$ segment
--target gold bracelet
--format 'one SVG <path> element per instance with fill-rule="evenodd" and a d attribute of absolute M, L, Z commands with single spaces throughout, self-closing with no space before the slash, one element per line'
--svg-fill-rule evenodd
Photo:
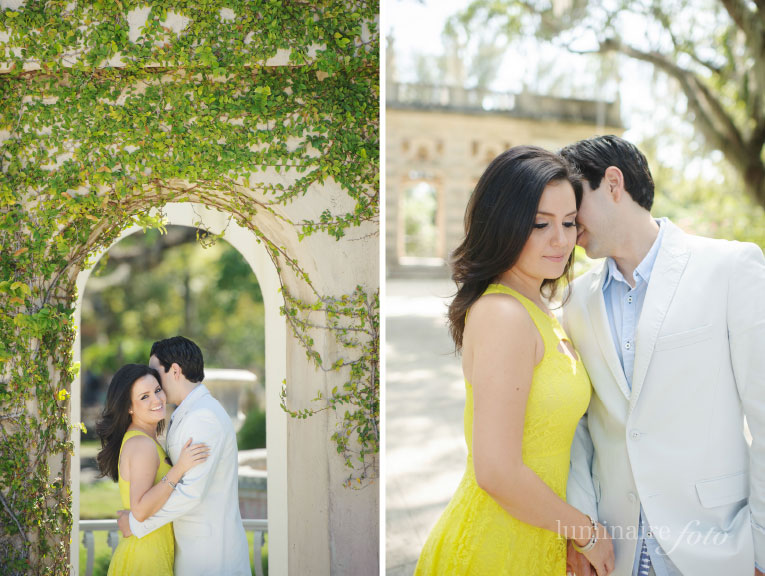
<path fill-rule="evenodd" d="M 173 482 L 167 478 L 167 475 L 165 475 L 161 480 L 162 483 L 168 483 L 172 488 L 174 491 L 176 488 L 177 484 Z"/>

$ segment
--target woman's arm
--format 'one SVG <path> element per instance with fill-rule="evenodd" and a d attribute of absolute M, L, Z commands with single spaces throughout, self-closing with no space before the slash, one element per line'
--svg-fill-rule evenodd
<path fill-rule="evenodd" d="M 138 521 L 132 514 L 127 517 L 131 533 L 140 538 L 190 512 L 201 504 L 217 475 L 221 462 L 226 462 L 225 469 L 233 462 L 224 459 L 224 450 L 234 442 L 233 431 L 226 432 L 215 413 L 205 407 L 189 412 L 176 426 L 181 427 L 175 431 L 181 439 L 192 432 L 194 439 L 205 444 L 209 450 L 209 459 L 186 474 L 183 481 L 160 510 L 142 522 Z M 237 460 L 233 460 L 234 467 Z M 227 453 L 226 458 L 232 455 Z M 236 473 L 235 467 L 232 473 Z"/>
<path fill-rule="evenodd" d="M 474 393 L 473 456 L 477 483 L 511 515 L 522 521 L 574 539 L 581 547 L 588 542 L 592 534 L 592 525 L 587 516 L 561 499 L 522 460 L 522 444 L 526 407 L 535 366 L 542 355 L 544 345 L 534 324 L 522 304 L 510 296 L 495 295 L 482 298 L 471 309 L 466 336 L 469 340 L 470 361 L 466 363 L 466 374 Z M 587 555 L 601 574 L 610 557 L 609 567 L 613 567 L 613 551 L 604 528 L 598 527 L 599 544 Z"/>
<path fill-rule="evenodd" d="M 170 469 L 161 483 L 153 484 L 160 464 L 156 444 L 150 438 L 143 436 L 136 436 L 125 443 L 121 460 L 125 462 L 130 484 L 130 496 L 131 512 L 136 519 L 142 521 L 151 516 L 161 508 L 168 499 L 174 490 L 173 485 L 178 483 L 186 472 L 194 466 L 206 460 L 209 452 L 205 444 L 197 444 L 191 445 L 191 438 L 187 441 L 176 464 Z"/>

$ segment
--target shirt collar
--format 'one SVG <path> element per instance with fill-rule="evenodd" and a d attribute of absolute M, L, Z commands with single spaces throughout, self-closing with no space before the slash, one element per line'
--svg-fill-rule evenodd
<path fill-rule="evenodd" d="M 177 413 L 182 414 L 201 397 L 208 392 L 208 391 L 204 384 L 200 384 L 195 387 L 177 407 L 171 416 L 171 422 L 175 417 Z"/>
<path fill-rule="evenodd" d="M 659 227 L 659 232 L 651 248 L 635 270 L 633 276 L 636 286 L 649 282 L 651 274 L 659 252 L 665 228 L 665 223 L 669 220 L 666 218 L 654 219 Z M 608 288 L 612 280 L 629 284 L 626 280 L 613 259 L 609 257 L 606 262 L 606 275 L 603 286 L 603 291 Z"/>

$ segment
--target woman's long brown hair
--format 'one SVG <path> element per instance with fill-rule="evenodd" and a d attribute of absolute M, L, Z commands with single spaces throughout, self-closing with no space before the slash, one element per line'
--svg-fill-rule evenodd
<path fill-rule="evenodd" d="M 467 205 L 464 222 L 465 238 L 451 255 L 452 278 L 459 289 L 448 310 L 449 329 L 457 352 L 462 348 L 466 314 L 469 308 L 500 275 L 515 265 L 532 231 L 542 193 L 550 182 L 568 180 L 574 187 L 577 209 L 580 205 L 582 192 L 579 178 L 565 159 L 549 151 L 535 146 L 516 146 L 502 153 L 491 162 L 479 180 Z M 546 279 L 542 285 L 546 297 L 551 298 L 556 294 L 560 279 Z M 574 256 L 573 251 L 561 277 L 570 283 Z"/>
<path fill-rule="evenodd" d="M 102 476 L 108 476 L 116 482 L 119 477 L 118 466 L 122 440 L 132 422 L 129 412 L 131 405 L 131 393 L 134 383 L 141 378 L 147 375 L 154 377 L 160 386 L 161 381 L 159 373 L 149 366 L 136 364 L 127 364 L 119 369 L 112 378 L 107 393 L 106 403 L 100 418 L 96 424 L 96 433 L 100 437 L 102 448 L 97 455 L 97 462 Z M 157 434 L 161 433 L 164 427 L 164 421 L 160 421 L 157 426 Z"/>

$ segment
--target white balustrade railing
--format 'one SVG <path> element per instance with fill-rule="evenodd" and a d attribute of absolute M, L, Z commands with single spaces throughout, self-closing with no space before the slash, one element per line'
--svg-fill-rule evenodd
<path fill-rule="evenodd" d="M 591 122 L 601 125 L 621 126 L 620 100 L 610 101 L 603 101 L 600 94 L 592 93 L 589 99 L 578 99 L 536 94 L 524 92 L 517 93 L 492 91 L 480 88 L 468 88 L 439 84 L 407 83 L 389 82 L 386 86 L 386 104 L 390 107 L 443 108 L 458 110 L 508 112 L 525 117 L 546 117 Z"/>
<path fill-rule="evenodd" d="M 95 543 L 94 532 L 108 531 L 107 543 L 111 548 L 113 553 L 119 542 L 120 535 L 117 520 L 79 520 L 79 528 L 83 535 L 83 541 L 87 554 L 87 558 L 84 576 L 92 576 L 95 558 Z M 253 544 L 254 560 L 254 572 L 256 576 L 263 576 L 261 557 L 261 550 L 265 542 L 265 535 L 268 531 L 268 521 L 264 519 L 243 519 L 242 523 L 246 532 L 254 532 L 255 536 Z"/>

